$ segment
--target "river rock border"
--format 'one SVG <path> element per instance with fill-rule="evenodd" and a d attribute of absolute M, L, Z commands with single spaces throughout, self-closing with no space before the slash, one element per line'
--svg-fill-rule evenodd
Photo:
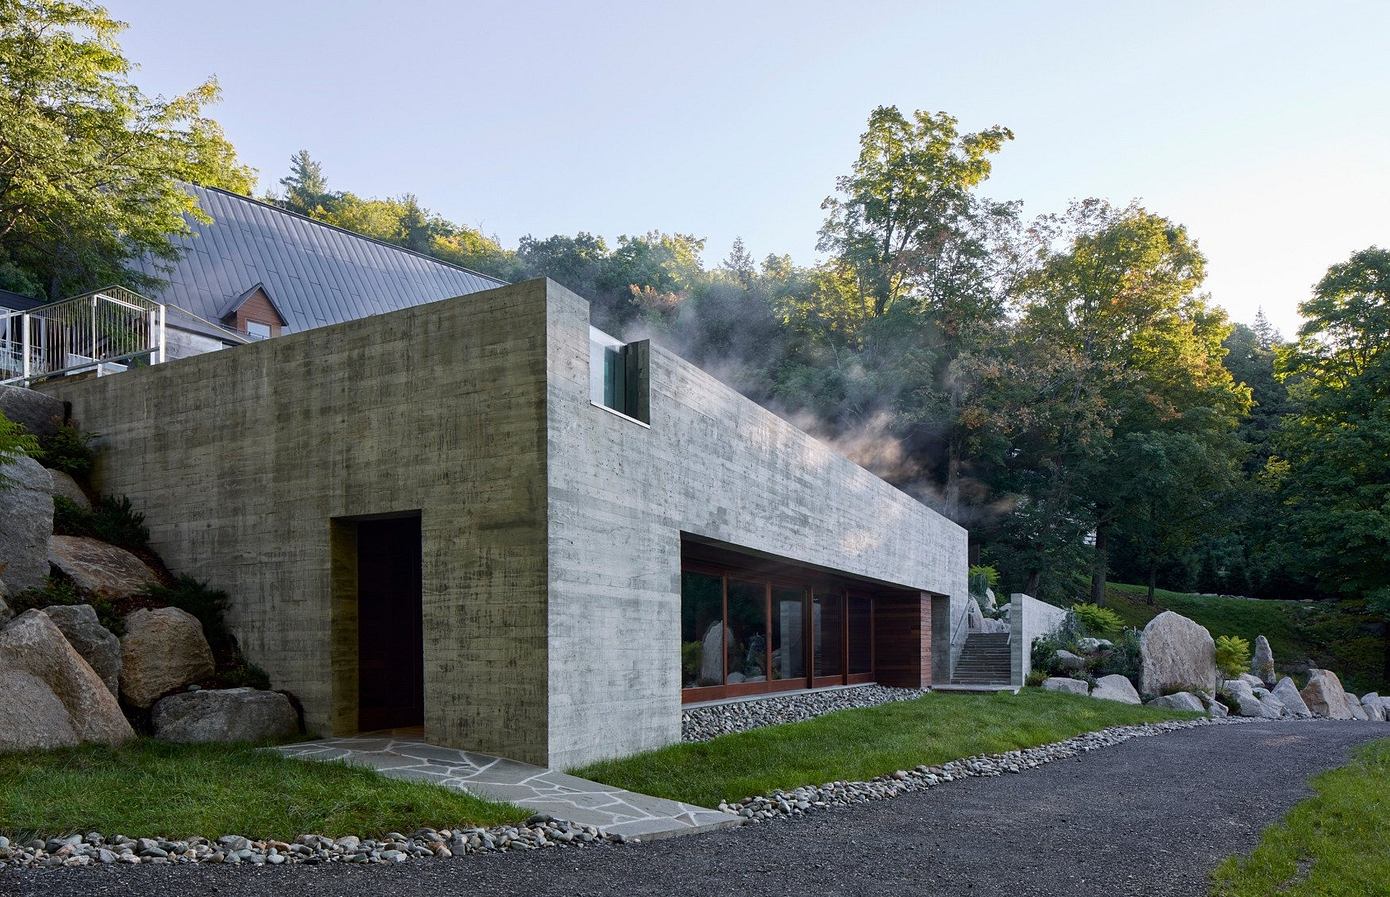
<path fill-rule="evenodd" d="M 1212 725 L 1230 725 L 1254 721 L 1229 716 L 1229 718 L 1174 721 L 1114 727 L 1031 748 L 955 760 L 936 766 L 921 765 L 866 781 L 829 783 L 818 786 L 805 786 L 788 791 L 781 790 L 735 802 L 721 802 L 719 809 L 741 816 L 751 823 L 799 817 L 816 811 L 893 798 L 966 778 L 999 776 L 1008 773 L 1018 773 L 1056 761 L 1073 758 L 1097 749 L 1114 746 L 1134 738 L 1155 736 L 1181 730 Z"/>
<path fill-rule="evenodd" d="M 803 721 L 841 710 L 866 708 L 894 702 L 916 699 L 928 693 L 924 690 L 871 684 L 837 689 L 805 692 L 783 696 L 751 698 L 687 709 L 682 712 L 682 742 L 703 742 L 719 736 L 747 731 L 768 726 Z"/>
<path fill-rule="evenodd" d="M 17 844 L 0 835 L 0 867 L 40 868 L 97 865 L 179 864 L 202 863 L 256 866 L 294 864 L 350 863 L 355 864 L 393 864 L 421 858 L 445 858 L 477 854 L 540 849 L 559 846 L 584 846 L 631 841 L 620 834 L 604 834 L 596 827 L 535 815 L 521 825 L 488 828 L 422 829 L 408 836 L 392 832 L 379 839 L 301 835 L 291 842 L 226 835 L 214 841 L 199 837 L 177 840 L 107 836 L 97 832 L 44 840 L 36 839 Z"/>

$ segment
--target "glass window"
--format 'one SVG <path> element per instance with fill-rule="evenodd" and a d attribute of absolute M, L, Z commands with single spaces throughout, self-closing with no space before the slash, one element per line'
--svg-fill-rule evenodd
<path fill-rule="evenodd" d="M 843 644 L 842 638 L 843 622 L 841 594 L 833 592 L 817 592 L 813 598 L 812 618 L 814 653 L 814 677 L 834 676 L 843 674 L 842 654 Z"/>
<path fill-rule="evenodd" d="M 767 653 L 766 586 L 762 583 L 743 581 L 730 579 L 728 583 L 728 611 L 730 634 L 727 665 L 727 684 L 734 685 L 746 682 L 766 682 Z"/>
<path fill-rule="evenodd" d="M 804 590 L 799 588 L 774 587 L 772 591 L 771 640 L 771 678 L 777 680 L 806 678 L 806 644 L 803 636 L 806 600 Z"/>
<path fill-rule="evenodd" d="M 682 642 L 681 646 L 682 688 L 690 688 L 722 685 L 724 676 L 723 663 L 728 631 L 723 619 L 723 585 L 721 577 L 695 572 L 684 572 L 682 576 Z"/>
<path fill-rule="evenodd" d="M 590 400 L 645 423 L 649 423 L 648 394 L 648 343 L 644 341 L 625 344 L 591 326 L 589 359 L 590 367 Z"/>
<path fill-rule="evenodd" d="M 849 596 L 848 601 L 848 644 L 849 674 L 868 673 L 872 671 L 872 603 L 870 598 L 859 596 Z"/>
<path fill-rule="evenodd" d="M 255 339 L 268 339 L 272 334 L 272 329 L 271 325 L 256 321 L 248 320 L 246 323 L 246 331 L 248 335 Z"/>

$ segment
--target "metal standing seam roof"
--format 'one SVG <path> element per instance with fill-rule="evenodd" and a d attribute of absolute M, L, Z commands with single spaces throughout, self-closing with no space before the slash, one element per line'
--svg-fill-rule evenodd
<path fill-rule="evenodd" d="M 190 222 L 192 233 L 172 240 L 183 253 L 175 263 L 147 256 L 133 267 L 167 282 L 162 289 L 148 290 L 152 298 L 210 321 L 219 321 L 230 303 L 259 283 L 286 320 L 285 332 L 295 332 L 503 286 L 504 281 L 302 216 L 253 199 L 214 188 L 185 185 L 214 223 Z"/>

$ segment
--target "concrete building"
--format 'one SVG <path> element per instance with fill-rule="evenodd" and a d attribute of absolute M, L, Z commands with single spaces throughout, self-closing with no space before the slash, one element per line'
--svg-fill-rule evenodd
<path fill-rule="evenodd" d="M 310 728 L 326 735 L 421 725 L 427 740 L 560 768 L 677 742 L 682 701 L 873 681 L 921 687 L 948 677 L 953 628 L 967 602 L 966 531 L 666 350 L 641 342 L 624 345 L 590 327 L 588 302 L 551 281 L 535 280 L 312 329 L 98 379 L 47 383 L 103 448 L 94 478 L 103 491 L 126 494 L 145 513 L 155 547 L 175 571 L 206 579 L 233 596 L 230 622 L 247 656 L 301 700 Z"/>

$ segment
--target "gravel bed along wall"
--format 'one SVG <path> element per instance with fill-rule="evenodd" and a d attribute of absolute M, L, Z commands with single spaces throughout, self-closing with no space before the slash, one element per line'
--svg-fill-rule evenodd
<path fill-rule="evenodd" d="M 897 701 L 914 699 L 927 693 L 923 690 L 875 685 L 866 685 L 850 688 L 820 691 L 734 702 L 685 710 L 682 715 L 682 740 L 686 742 L 702 742 L 723 735 L 746 731 L 762 727 L 806 720 L 828 713 L 847 709 L 864 708 Z"/>

